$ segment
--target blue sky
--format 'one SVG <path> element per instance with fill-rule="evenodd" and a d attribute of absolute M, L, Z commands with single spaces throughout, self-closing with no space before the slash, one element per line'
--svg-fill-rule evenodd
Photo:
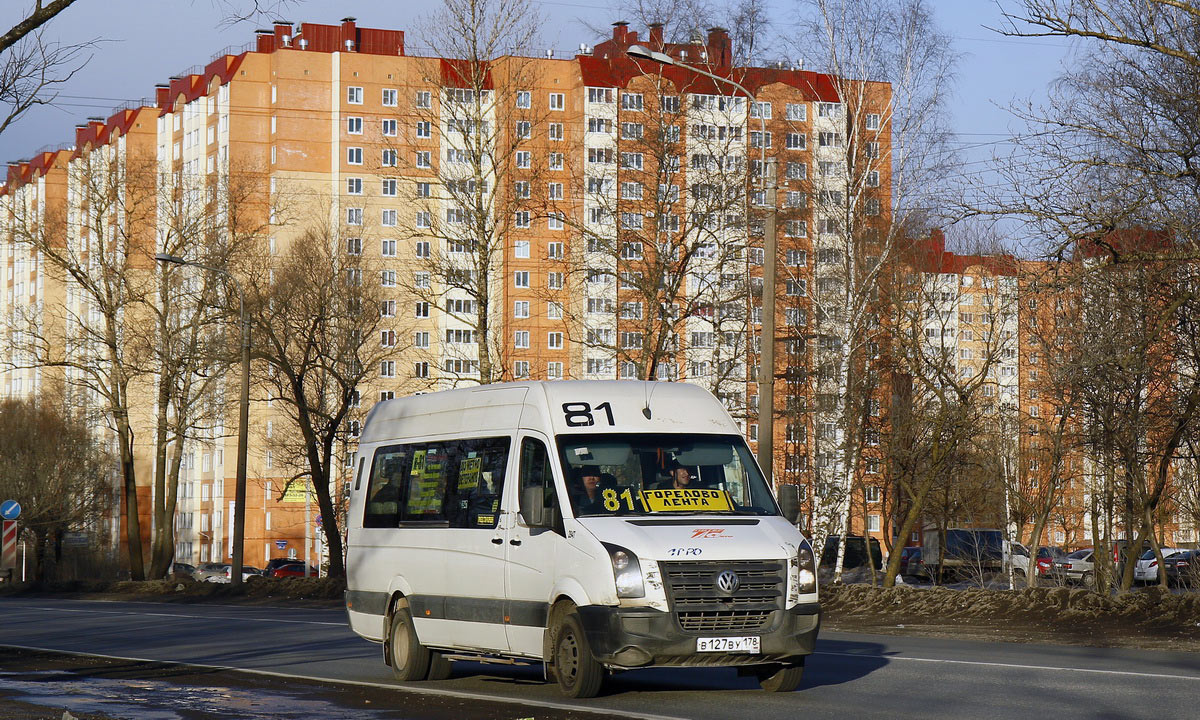
<path fill-rule="evenodd" d="M 92 59 L 61 92 L 56 106 L 36 110 L 0 136 L 0 161 L 25 158 L 44 145 L 70 145 L 74 125 L 91 116 L 108 116 L 118 104 L 152 95 L 152 86 L 195 65 L 202 65 L 226 46 L 240 46 L 252 39 L 257 23 L 223 24 L 219 4 L 213 0 L 82 0 L 51 23 L 46 36 L 66 43 L 100 38 Z M 968 171 L 980 171 L 994 144 L 1003 141 L 1013 123 L 1005 108 L 1015 99 L 1044 97 L 1047 86 L 1060 72 L 1069 48 L 1064 40 L 1006 39 L 984 27 L 1000 25 L 1000 7 L 992 0 L 930 0 L 940 25 L 952 37 L 962 58 L 953 106 L 956 140 L 973 162 Z M 294 0 L 285 11 L 288 20 L 334 23 L 347 14 L 357 17 L 359 25 L 405 29 L 408 46 L 422 45 L 416 21 L 434 2 Z M 559 57 L 568 56 L 582 42 L 594 43 L 596 39 L 586 25 L 603 26 L 619 18 L 607 0 L 588 2 L 540 2 L 548 20 L 544 41 Z M 790 0 L 771 0 L 779 31 L 786 31 L 795 6 Z M 0 19 L 9 20 L 11 9 L 3 10 Z M 1000 0 L 1011 7 L 1015 0 Z"/>

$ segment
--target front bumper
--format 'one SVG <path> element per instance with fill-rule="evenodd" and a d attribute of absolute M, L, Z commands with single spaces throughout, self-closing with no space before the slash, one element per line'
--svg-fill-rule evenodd
<path fill-rule="evenodd" d="M 684 666 L 731 666 L 783 662 L 798 662 L 813 652 L 820 624 L 820 603 L 807 603 L 785 610 L 774 611 L 772 621 L 765 627 L 753 632 L 714 632 L 701 635 L 684 633 L 673 614 L 652 609 L 599 606 L 586 606 L 577 608 L 591 648 L 597 660 L 606 665 L 627 668 L 657 665 Z M 697 637 L 758 635 L 761 639 L 760 654 L 700 653 L 696 651 Z"/>

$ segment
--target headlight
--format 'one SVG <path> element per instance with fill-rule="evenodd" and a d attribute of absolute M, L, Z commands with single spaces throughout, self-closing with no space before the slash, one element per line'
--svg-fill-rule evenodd
<path fill-rule="evenodd" d="M 620 546 L 604 543 L 605 549 L 609 552 L 613 570 L 616 589 L 618 598 L 639 598 L 645 595 L 643 578 L 638 558 L 634 553 Z"/>
<path fill-rule="evenodd" d="M 798 589 L 801 594 L 816 592 L 816 581 L 814 556 L 809 542 L 805 541 L 800 544 L 797 554 L 797 560 L 798 570 L 797 575 Z"/>

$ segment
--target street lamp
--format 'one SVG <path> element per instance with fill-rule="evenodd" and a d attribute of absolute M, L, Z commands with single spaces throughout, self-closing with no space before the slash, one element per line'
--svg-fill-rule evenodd
<path fill-rule="evenodd" d="M 760 111 L 760 163 L 764 177 L 765 201 L 769 209 L 765 220 L 764 235 L 764 266 L 762 336 L 759 373 L 759 405 L 758 462 L 769 483 L 773 481 L 775 332 L 777 251 L 776 230 L 776 185 L 775 158 L 767 158 L 765 152 L 766 142 L 765 119 Z M 625 53 L 632 58 L 686 69 L 718 82 L 727 84 L 741 91 L 752 104 L 756 102 L 754 95 L 736 81 L 716 75 L 694 66 L 680 62 L 666 53 L 655 51 L 640 45 L 631 45 Z"/>
<path fill-rule="evenodd" d="M 239 430 L 237 450 L 233 540 L 230 582 L 237 585 L 242 583 L 242 577 L 245 531 L 245 511 L 247 476 L 247 451 L 250 361 L 250 328 L 245 314 L 244 293 L 238 280 L 226 269 L 207 265 L 164 253 L 159 253 L 155 255 L 155 261 L 185 266 L 192 266 L 223 275 L 232 283 L 238 292 L 240 325 L 242 330 L 241 349 L 242 378 L 239 405 Z"/>

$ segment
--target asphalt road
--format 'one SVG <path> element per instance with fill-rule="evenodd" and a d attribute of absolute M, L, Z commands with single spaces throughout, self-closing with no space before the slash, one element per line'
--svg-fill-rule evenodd
<path fill-rule="evenodd" d="M 457 663 L 451 680 L 404 686 L 444 697 L 475 698 L 495 705 L 497 718 L 533 715 L 527 709 L 599 710 L 608 715 L 704 718 L 882 717 L 947 718 L 1196 718 L 1200 712 L 1200 654 L 994 643 L 945 639 L 823 632 L 815 655 L 809 659 L 803 686 L 796 694 L 770 694 L 758 690 L 755 682 L 726 669 L 653 669 L 619 674 L 610 680 L 602 697 L 582 702 L 564 700 L 554 685 L 542 683 L 540 666 L 520 667 Z M 394 687 L 378 647 L 350 633 L 340 610 L 3 598 L 0 602 L 0 645 L 247 670 L 292 677 Z"/>

